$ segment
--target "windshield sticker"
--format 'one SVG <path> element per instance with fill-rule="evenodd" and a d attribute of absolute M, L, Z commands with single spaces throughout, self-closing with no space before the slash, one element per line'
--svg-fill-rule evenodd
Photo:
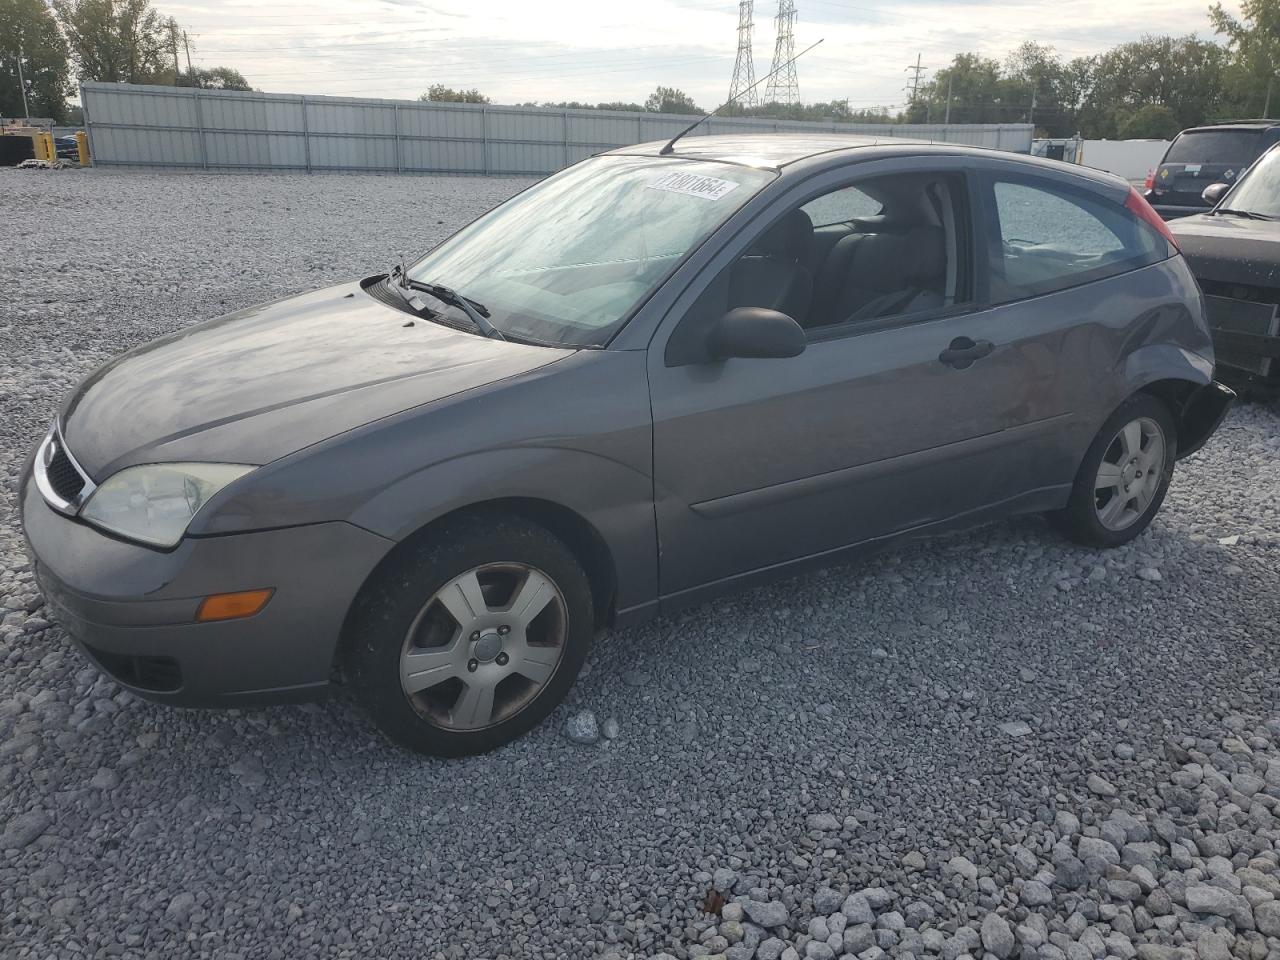
<path fill-rule="evenodd" d="M 716 201 L 738 187 L 739 183 L 717 178 L 687 173 L 672 173 L 663 176 L 648 184 L 648 188 L 683 194 L 706 200 Z"/>
<path fill-rule="evenodd" d="M 1200 173 L 1202 166 L 1201 164 L 1185 164 L 1183 172 L 1194 176 Z"/>

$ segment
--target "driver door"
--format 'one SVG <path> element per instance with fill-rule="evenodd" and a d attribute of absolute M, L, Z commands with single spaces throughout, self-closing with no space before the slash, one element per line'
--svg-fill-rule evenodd
<path fill-rule="evenodd" d="M 654 424 L 655 497 L 660 546 L 660 587 L 664 604 L 675 605 L 753 573 L 943 519 L 1001 499 L 1018 486 L 1017 469 L 994 471 L 1005 430 L 1015 422 L 1026 369 L 1017 356 L 999 346 L 979 361 L 958 368 L 939 359 L 954 344 L 999 338 L 973 306 L 973 263 L 968 179 L 962 169 L 935 160 L 929 169 L 856 180 L 829 175 L 815 185 L 798 187 L 759 216 L 756 228 L 728 246 L 676 303 L 650 348 L 649 371 Z M 729 306 L 764 306 L 781 310 L 784 303 L 807 333 L 807 347 L 799 356 L 783 359 L 717 359 L 706 355 L 706 333 Z M 861 184 L 883 213 L 826 222 L 834 191 Z M 888 227 L 913 230 L 937 243 L 942 259 L 930 277 L 911 277 L 912 264 L 928 258 L 908 255 L 910 239 L 890 236 Z M 809 230 L 796 229 L 796 209 L 804 211 Z M 944 185 L 929 198 L 922 192 L 932 184 Z M 742 303 L 746 292 L 765 303 Z M 937 287 L 926 295 L 916 285 Z"/>

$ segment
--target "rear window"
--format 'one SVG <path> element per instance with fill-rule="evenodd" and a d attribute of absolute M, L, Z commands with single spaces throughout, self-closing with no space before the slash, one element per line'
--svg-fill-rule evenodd
<path fill-rule="evenodd" d="M 1251 162 L 1262 149 L 1262 130 L 1235 130 L 1225 129 L 1187 132 L 1180 134 L 1170 146 L 1164 159 L 1163 163 L 1226 163 L 1236 164 Z"/>

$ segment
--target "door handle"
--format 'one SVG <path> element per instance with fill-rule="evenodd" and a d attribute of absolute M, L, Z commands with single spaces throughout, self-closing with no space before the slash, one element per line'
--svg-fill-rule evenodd
<path fill-rule="evenodd" d="M 986 340 L 979 340 L 975 341 L 964 336 L 954 338 L 949 347 L 939 354 L 939 360 L 944 364 L 957 369 L 965 369 L 978 360 L 990 354 L 994 349 L 993 342 Z"/>

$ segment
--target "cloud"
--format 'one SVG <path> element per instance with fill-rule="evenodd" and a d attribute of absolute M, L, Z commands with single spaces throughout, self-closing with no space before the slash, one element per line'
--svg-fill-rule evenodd
<path fill-rule="evenodd" d="M 252 83 L 268 91 L 413 98 L 432 83 L 479 88 L 498 102 L 557 100 L 643 100 L 659 83 L 681 87 L 703 105 L 715 105 L 726 93 L 736 51 L 737 3 L 732 0 L 648 0 L 643 4 L 602 3 L 596 0 L 321 0 L 309 3 L 264 5 L 254 0 L 187 0 L 165 6 L 191 32 L 200 66 L 229 65 L 241 70 Z M 1066 57 L 1091 54 L 1151 32 L 1211 36 L 1205 0 L 1025 0 L 1009 2 L 959 0 L 797 0 L 796 50 L 822 37 L 824 44 L 797 64 L 802 97 L 809 101 L 847 97 L 858 106 L 902 104 L 908 67 L 919 53 L 930 72 L 946 65 L 955 53 L 973 51 L 999 58 L 1027 39 L 1050 44 Z M 757 78 L 769 72 L 774 47 L 773 2 L 756 0 L 754 48 Z"/>

